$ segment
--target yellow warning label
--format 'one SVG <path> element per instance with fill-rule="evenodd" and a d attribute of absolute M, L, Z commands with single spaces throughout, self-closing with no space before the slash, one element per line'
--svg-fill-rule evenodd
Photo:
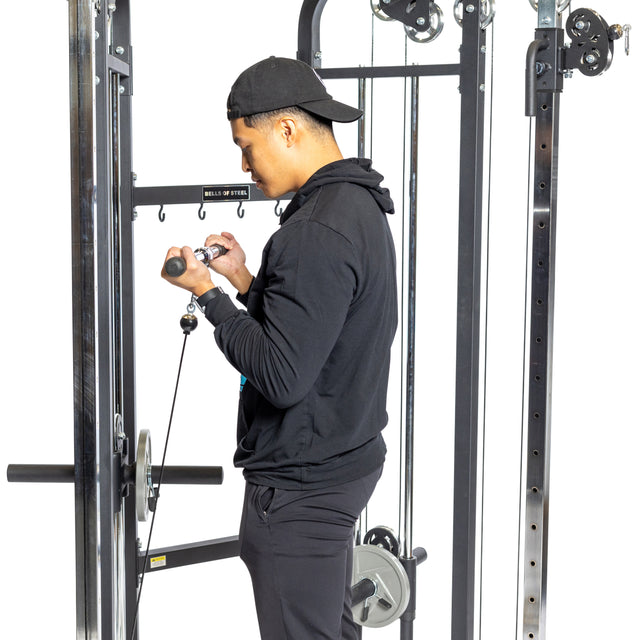
<path fill-rule="evenodd" d="M 165 566 L 166 566 L 166 556 L 162 555 L 164 556 L 159 556 L 150 558 L 150 568 L 152 569 L 159 568 Z"/>

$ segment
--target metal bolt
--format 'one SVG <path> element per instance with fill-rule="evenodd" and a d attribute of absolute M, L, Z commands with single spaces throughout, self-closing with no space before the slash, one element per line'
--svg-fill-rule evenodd
<path fill-rule="evenodd" d="M 317 59 L 321 59 L 322 55 L 321 51 L 316 51 L 314 54 L 314 58 Z"/>
<path fill-rule="evenodd" d="M 100 78 L 99 76 L 95 76 L 95 85 L 99 85 L 100 83 Z"/>
<path fill-rule="evenodd" d="M 542 23 L 547 25 L 551 23 L 551 19 L 549 16 L 545 16 L 542 20 Z"/>
<path fill-rule="evenodd" d="M 423 26 L 425 23 L 426 22 L 424 17 L 421 16 L 416 19 L 416 24 L 420 26 Z"/>
<path fill-rule="evenodd" d="M 97 31 L 95 31 L 94 34 L 95 40 L 98 40 L 100 36 L 99 32 Z"/>
<path fill-rule="evenodd" d="M 484 84 L 480 84 L 479 86 L 479 90 L 480 92 L 484 92 L 485 90 L 485 86 Z"/>
<path fill-rule="evenodd" d="M 123 85 L 119 85 L 119 89 L 118 87 L 119 93 L 120 95 L 124 94 L 125 90 L 125 87 Z"/>
<path fill-rule="evenodd" d="M 116 52 L 118 55 L 122 55 L 124 52 L 124 48 L 121 46 L 117 46 L 116 48 Z"/>
<path fill-rule="evenodd" d="M 138 217 L 138 213 L 136 209 L 133 209 L 132 214 L 132 219 L 135 221 Z"/>
<path fill-rule="evenodd" d="M 467 4 L 469 5 L 466 5 L 465 9 L 467 13 L 473 13 L 475 10 L 475 6 L 471 4 Z"/>
<path fill-rule="evenodd" d="M 391 0 L 382 0 L 384 4 L 389 4 Z"/>
<path fill-rule="evenodd" d="M 585 56 L 585 62 L 588 64 L 592 64 L 596 62 L 596 58 L 593 54 L 589 54 Z"/>
<path fill-rule="evenodd" d="M 485 45 L 482 45 L 480 49 L 481 53 L 484 54 L 486 53 L 486 49 L 487 50 Z"/>
<path fill-rule="evenodd" d="M 585 27 L 585 23 L 582 21 L 580 20 L 575 23 L 575 25 L 576 29 L 581 30 L 583 30 Z"/>
<path fill-rule="evenodd" d="M 114 3 L 109 3 L 108 6 L 108 10 L 111 14 L 112 13 L 116 11 L 116 4 Z"/>

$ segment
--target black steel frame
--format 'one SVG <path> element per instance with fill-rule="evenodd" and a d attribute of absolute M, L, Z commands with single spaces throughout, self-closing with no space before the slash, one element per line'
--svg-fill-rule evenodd
<path fill-rule="evenodd" d="M 72 242 L 73 276 L 74 448 L 73 480 L 75 485 L 77 638 L 137 638 L 135 617 L 139 572 L 151 571 L 238 555 L 238 536 L 153 550 L 146 561 L 139 549 L 134 491 L 128 496 L 126 470 L 130 464 L 130 449 L 136 441 L 135 406 L 133 227 L 136 205 L 206 202 L 207 185 L 136 188 L 132 165 L 131 99 L 133 78 L 129 0 L 118 0 L 117 4 L 75 0 L 69 1 L 70 57 Z M 485 33 L 480 24 L 481 0 L 468 0 L 464 14 L 459 64 L 321 69 L 320 22 L 326 0 L 304 0 L 300 13 L 297 57 L 312 65 L 323 78 L 411 77 L 416 104 L 419 76 L 459 76 L 461 101 L 458 291 L 452 592 L 452 640 L 471 640 L 474 628 L 476 494 L 479 378 L 484 107 Z M 71 470 L 61 464 L 13 471 L 16 480 L 70 482 Z M 412 603 L 402 619 L 401 638 L 412 638 L 415 609 L 415 569 L 417 561 L 410 544 L 402 559 L 412 579 Z M 407 415 L 413 415 L 413 362 L 407 363 Z M 416 202 L 419 182 L 417 172 L 412 181 L 411 196 L 413 210 L 412 243 L 416 245 Z M 264 200 L 264 196 L 249 185 L 249 191 L 228 200 Z M 413 420 L 405 427 L 407 450 L 413 451 Z M 405 493 L 405 513 L 412 516 L 412 482 Z M 417 106 L 415 110 L 415 154 L 412 161 L 417 169 Z M 406 463 L 406 477 L 412 479 L 412 456 Z M 410 288 L 415 291 L 415 268 L 410 270 Z M 411 542 L 411 524 L 404 535 Z"/>
<path fill-rule="evenodd" d="M 466 4 L 462 25 L 462 39 L 459 64 L 394 67 L 321 69 L 320 24 L 323 10 L 327 0 L 305 0 L 300 15 L 298 39 L 298 58 L 314 67 L 324 79 L 345 78 L 409 77 L 444 75 L 459 75 L 461 102 L 458 273 L 454 494 L 451 640 L 472 640 L 474 632 L 475 616 L 476 514 L 480 347 L 483 201 L 484 84 L 486 61 L 486 34 L 480 25 L 481 3 L 475 0 Z M 410 610 L 401 623 L 401 637 L 412 638 L 412 625 L 416 610 Z M 413 414 L 412 365 L 409 361 L 407 385 L 407 417 Z M 408 452 L 412 450 L 413 422 L 412 417 L 405 427 Z M 415 290 L 415 269 L 410 268 L 409 290 Z M 411 571 L 412 593 L 415 594 L 415 571 Z M 411 514 L 412 495 L 407 495 L 405 500 Z M 405 551 L 404 561 L 408 561 L 411 548 Z M 415 243 L 415 225 L 409 243 Z M 408 468 L 404 480 L 412 477 Z M 412 201 L 417 199 L 417 185 Z M 409 351 L 413 351 L 409 334 Z"/>

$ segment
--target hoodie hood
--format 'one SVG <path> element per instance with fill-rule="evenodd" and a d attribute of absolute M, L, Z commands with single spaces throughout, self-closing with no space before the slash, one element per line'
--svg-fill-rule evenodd
<path fill-rule="evenodd" d="M 387 188 L 379 186 L 384 176 L 371 168 L 371 160 L 360 158 L 351 158 L 337 161 L 324 166 L 320 169 L 298 190 L 280 218 L 280 224 L 284 223 L 295 211 L 299 209 L 313 192 L 320 187 L 331 183 L 347 182 L 362 186 L 368 190 L 377 203 L 383 213 L 394 214 L 394 205 Z"/>

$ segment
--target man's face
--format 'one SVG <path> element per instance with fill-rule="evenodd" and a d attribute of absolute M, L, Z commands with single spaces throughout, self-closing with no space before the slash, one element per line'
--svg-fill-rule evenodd
<path fill-rule="evenodd" d="M 278 133 L 278 125 L 259 128 L 246 127 L 243 117 L 231 121 L 231 126 L 234 143 L 240 147 L 242 155 L 242 170 L 251 174 L 251 178 L 268 198 L 277 198 L 291 190 L 290 182 L 291 177 L 286 167 L 286 144 Z"/>

